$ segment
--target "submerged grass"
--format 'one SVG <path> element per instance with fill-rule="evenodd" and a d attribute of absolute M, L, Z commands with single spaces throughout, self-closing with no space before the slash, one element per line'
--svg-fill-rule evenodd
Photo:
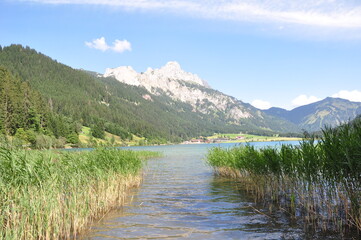
<path fill-rule="evenodd" d="M 255 199 L 271 204 L 275 202 L 294 216 L 303 216 L 306 221 L 316 228 L 341 231 L 349 229 L 361 230 L 361 118 L 337 128 L 323 128 L 323 135 L 320 140 L 316 141 L 312 138 L 301 141 L 299 146 L 283 145 L 278 148 L 265 148 L 259 149 L 249 145 L 227 149 L 215 148 L 209 151 L 207 158 L 208 162 L 218 174 L 238 179 L 244 189 L 254 195 Z"/>
<path fill-rule="evenodd" d="M 149 156 L 155 154 L 101 148 L 88 152 L 63 152 L 14 150 L 3 146 L 0 149 L 0 239 L 68 239 L 73 238 L 81 231 L 87 228 L 92 220 L 100 217 L 111 209 L 124 203 L 127 190 L 132 187 L 139 186 L 141 180 L 140 171 L 142 164 L 140 157 L 145 155 Z"/>

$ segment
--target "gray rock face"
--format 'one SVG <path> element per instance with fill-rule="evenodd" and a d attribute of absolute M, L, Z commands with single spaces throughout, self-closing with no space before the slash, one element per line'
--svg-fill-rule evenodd
<path fill-rule="evenodd" d="M 143 73 L 138 73 L 130 66 L 125 67 L 125 66 L 111 69 L 111 68 L 106 69 L 104 77 L 113 77 L 119 81 L 128 84 L 136 86 L 141 86 L 145 88 L 151 93 L 156 95 L 165 94 L 176 100 L 188 103 L 192 106 L 194 111 L 198 111 L 207 114 L 223 112 L 228 119 L 232 120 L 236 123 L 241 119 L 252 117 L 252 113 L 245 107 L 241 101 L 214 90 L 209 86 L 207 82 L 203 80 L 195 74 L 184 71 L 177 62 L 168 62 L 166 65 L 158 69 L 149 68 Z"/>
<path fill-rule="evenodd" d="M 121 67 L 110 69 L 112 68 L 107 68 L 105 72 L 104 77 L 113 77 L 119 81 L 127 84 L 132 85 L 139 86 L 140 84 L 138 77 L 139 74 L 130 66 L 121 66 Z"/>

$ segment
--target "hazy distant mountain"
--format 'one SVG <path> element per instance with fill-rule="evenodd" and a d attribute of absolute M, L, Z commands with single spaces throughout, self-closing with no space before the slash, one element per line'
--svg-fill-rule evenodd
<path fill-rule="evenodd" d="M 338 98 L 334 98 L 328 97 L 323 100 L 310 104 L 303 106 L 301 106 L 289 111 L 281 108 L 276 108 L 274 107 L 263 111 L 268 114 L 279 117 L 292 122 L 298 125 L 299 127 L 308 131 L 317 131 L 326 125 L 334 127 L 353 119 L 357 116 L 361 114 L 361 102 L 352 102 L 348 100 Z"/>

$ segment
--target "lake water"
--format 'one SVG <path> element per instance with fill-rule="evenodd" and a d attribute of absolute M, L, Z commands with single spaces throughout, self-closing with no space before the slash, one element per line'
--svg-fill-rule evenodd
<path fill-rule="evenodd" d="M 236 144 L 197 144 L 195 145 L 182 145 L 139 147 L 132 147 L 133 150 L 149 150 L 162 152 L 164 156 L 160 158 L 150 159 L 144 169 L 144 181 L 140 188 L 134 190 L 127 205 L 111 212 L 98 222 L 93 225 L 88 233 L 80 238 L 84 240 L 125 239 L 340 239 L 340 236 L 328 234 L 324 235 L 320 233 L 305 233 L 303 225 L 287 218 L 285 214 L 275 211 L 271 213 L 265 207 L 255 204 L 251 198 L 239 190 L 235 181 L 215 176 L 210 167 L 205 164 L 205 156 L 209 148 L 216 146 L 227 147 L 232 147 Z M 250 143 L 257 146 L 281 145 L 277 142 L 268 142 L 266 143 Z M 292 144 L 297 144 L 297 142 L 282 142 Z"/>

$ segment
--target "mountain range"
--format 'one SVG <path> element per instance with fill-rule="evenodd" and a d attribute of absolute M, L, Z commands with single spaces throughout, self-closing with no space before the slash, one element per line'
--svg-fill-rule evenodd
<path fill-rule="evenodd" d="M 144 73 L 137 73 L 131 66 L 124 66 L 112 69 L 108 67 L 104 74 L 82 70 L 75 69 L 60 63 L 33 49 L 19 45 L 11 45 L 0 49 L 0 65 L 8 69 L 12 74 L 28 84 L 45 98 L 51 110 L 85 126 L 101 125 L 104 130 L 114 134 L 126 137 L 132 134 L 145 137 L 150 141 L 159 142 L 175 142 L 203 135 L 210 135 L 214 133 L 237 133 L 241 132 L 266 135 L 300 133 L 302 129 L 314 131 L 318 130 L 325 124 L 334 126 L 353 118 L 360 113 L 361 103 L 353 103 L 346 100 L 328 98 L 322 101 L 288 111 L 280 108 L 273 108 L 262 111 L 249 104 L 211 88 L 207 82 L 195 74 L 184 71 L 178 62 L 169 62 L 159 69 L 148 68 Z"/>
<path fill-rule="evenodd" d="M 207 82 L 196 75 L 183 70 L 179 63 L 173 61 L 158 69 L 148 68 L 144 73 L 138 73 L 130 66 L 123 66 L 113 69 L 107 68 L 103 77 L 113 77 L 120 82 L 143 88 L 152 94 L 157 96 L 166 95 L 174 100 L 188 104 L 192 108 L 192 112 L 208 115 L 215 119 L 219 119 L 225 123 L 237 125 L 244 130 L 270 132 L 295 132 L 299 130 L 296 125 L 276 116 L 269 115 L 256 108 L 233 97 L 227 95 L 211 88 Z"/>
<path fill-rule="evenodd" d="M 282 118 L 295 124 L 300 127 L 300 128 L 311 132 L 315 131 L 319 131 L 324 126 L 334 127 L 347 122 L 355 118 L 361 114 L 361 102 L 353 102 L 344 99 L 328 97 L 320 101 L 306 105 L 298 107 L 292 110 L 286 110 L 281 108 L 277 108 L 273 107 L 269 109 L 263 111 L 267 114 Z"/>

